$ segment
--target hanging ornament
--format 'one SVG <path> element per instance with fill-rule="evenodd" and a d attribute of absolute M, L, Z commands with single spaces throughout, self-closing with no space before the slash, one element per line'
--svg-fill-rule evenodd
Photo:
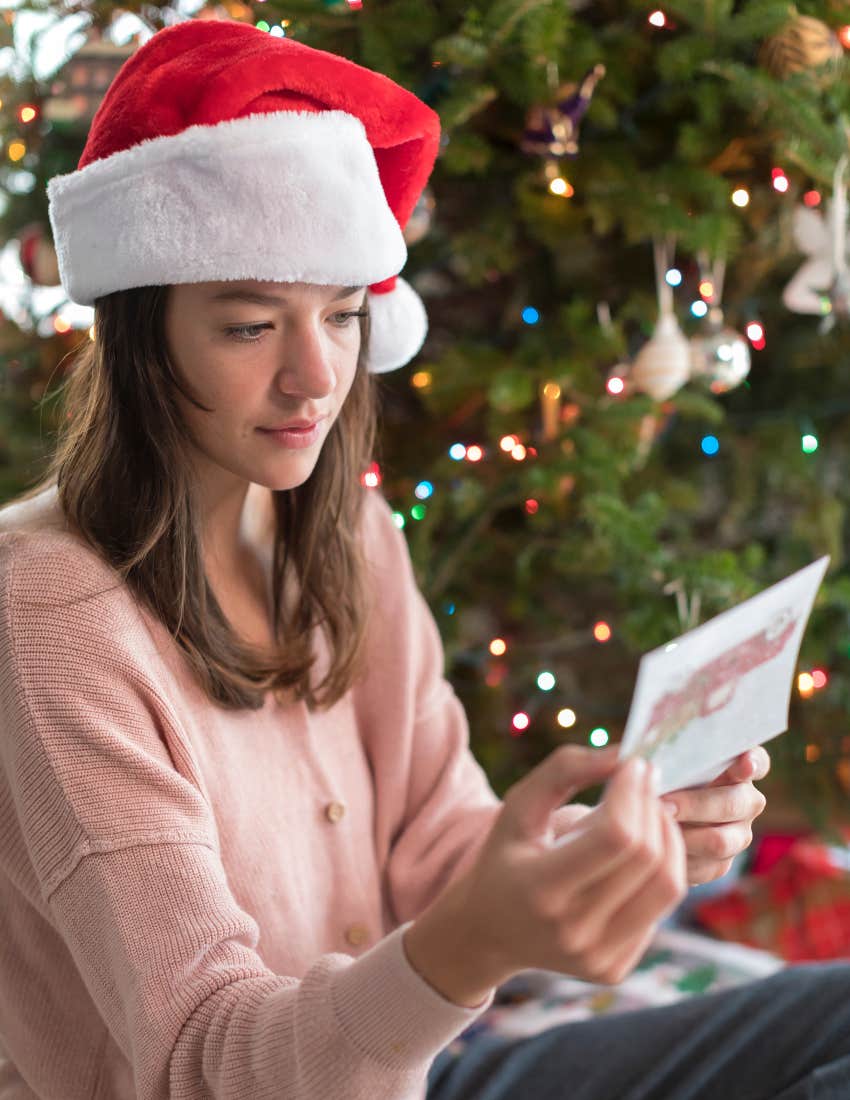
<path fill-rule="evenodd" d="M 808 258 L 797 271 L 783 292 L 783 304 L 792 312 L 824 316 L 821 332 L 827 332 L 834 326 L 836 318 L 845 319 L 850 313 L 850 279 L 848 275 L 847 232 L 847 198 L 845 178 L 849 157 L 845 154 L 837 163 L 833 178 L 833 194 L 827 205 L 826 218 L 818 210 L 802 205 L 794 209 L 793 234 L 796 245 Z"/>
<path fill-rule="evenodd" d="M 631 378 L 636 388 L 659 402 L 671 396 L 688 380 L 690 372 L 690 347 L 673 310 L 673 292 L 666 280 L 665 273 L 672 267 L 675 239 L 674 234 L 668 234 L 665 240 L 654 239 L 653 245 L 659 315 L 652 337 L 638 352 L 631 371 Z"/>
<path fill-rule="evenodd" d="M 758 55 L 759 62 L 775 79 L 783 79 L 794 73 L 814 69 L 829 64 L 829 69 L 825 74 L 828 80 L 833 80 L 845 53 L 839 39 L 832 29 L 820 20 L 809 16 L 798 15 L 795 10 L 793 18 L 775 35 L 765 41 Z"/>
<path fill-rule="evenodd" d="M 88 129 L 107 90 L 121 66 L 138 49 L 140 36 L 136 35 L 127 43 L 118 45 L 104 39 L 100 28 L 93 24 L 86 32 L 86 41 L 56 72 L 51 80 L 50 96 L 45 99 L 42 108 L 42 116 L 46 121 L 84 131 Z"/>
<path fill-rule="evenodd" d="M 411 246 L 426 236 L 430 229 L 436 203 L 431 187 L 427 185 L 420 195 L 403 232 L 403 237 L 406 245 Z"/>
<path fill-rule="evenodd" d="M 61 282 L 56 253 L 49 233 L 42 223 L 32 222 L 22 228 L 17 234 L 21 267 L 29 279 L 35 284 L 41 286 L 57 286 Z"/>
<path fill-rule="evenodd" d="M 725 393 L 739 385 L 749 374 L 751 363 L 749 344 L 744 336 L 724 324 L 723 312 L 720 306 L 726 263 L 724 258 L 718 256 L 710 266 L 707 253 L 703 251 L 697 255 L 701 286 L 710 283 L 711 293 L 704 296 L 710 308 L 699 332 L 691 338 L 691 377 L 705 379 L 713 393 Z"/>
<path fill-rule="evenodd" d="M 573 194 L 571 185 L 560 177 L 560 157 L 576 157 L 579 151 L 578 140 L 580 123 L 588 109 L 596 86 L 606 72 L 604 65 L 598 64 L 588 71 L 579 83 L 560 84 L 556 62 L 547 62 L 547 78 L 553 103 L 549 105 L 534 104 L 526 114 L 524 131 L 520 143 L 521 152 L 544 157 L 543 177 L 548 190 L 568 198 Z"/>

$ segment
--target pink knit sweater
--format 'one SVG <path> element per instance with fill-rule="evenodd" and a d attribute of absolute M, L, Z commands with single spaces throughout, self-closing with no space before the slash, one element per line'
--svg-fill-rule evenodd
<path fill-rule="evenodd" d="M 7 529 L 0 538 L 0 1100 L 262 1100 L 421 1100 L 433 1057 L 492 1004 L 465 1008 L 448 1001 L 411 968 L 400 938 L 411 921 L 472 862 L 502 805 L 469 750 L 466 714 L 445 677 L 440 633 L 414 578 L 406 542 L 379 490 L 368 490 L 363 531 L 379 596 L 370 628 L 368 675 L 331 709 L 312 715 L 304 704 L 280 704 L 270 695 L 261 711 L 230 712 L 205 698 L 164 626 L 141 609 L 113 569 L 73 534 L 56 530 Z M 317 684 L 329 655 L 319 632 Z"/>

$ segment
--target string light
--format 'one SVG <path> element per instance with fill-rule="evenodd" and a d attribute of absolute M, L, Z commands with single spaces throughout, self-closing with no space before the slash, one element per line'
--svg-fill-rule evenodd
<path fill-rule="evenodd" d="M 802 697 L 807 698 L 811 696 L 815 690 L 813 678 L 810 673 L 805 672 L 798 675 L 798 691 Z"/>
<path fill-rule="evenodd" d="M 695 317 L 702 318 L 708 313 L 708 307 L 705 302 L 706 301 L 698 300 L 693 302 L 690 308 L 692 313 Z"/>
<path fill-rule="evenodd" d="M 539 504 L 537 500 L 530 498 L 526 500 L 524 505 L 526 513 L 531 515 L 536 514 L 539 508 Z"/>
<path fill-rule="evenodd" d="M 818 448 L 818 439 L 814 434 L 806 433 L 801 437 L 801 448 L 804 454 L 809 454 L 814 453 Z"/>
<path fill-rule="evenodd" d="M 528 715 L 524 712 L 518 712 L 513 716 L 512 723 L 513 728 L 518 731 L 527 729 L 530 720 Z"/>
<path fill-rule="evenodd" d="M 456 461 L 462 460 L 467 455 L 466 447 L 461 443 L 455 443 L 450 448 L 448 453 L 451 458 Z"/>
<path fill-rule="evenodd" d="M 648 22 L 653 26 L 660 28 L 666 27 L 666 17 L 663 11 L 659 10 L 654 10 L 648 17 Z"/>
<path fill-rule="evenodd" d="M 536 324 L 539 320 L 539 313 L 534 307 L 525 307 L 522 312 L 522 320 L 527 324 L 531 325 Z"/>
<path fill-rule="evenodd" d="M 426 499 L 433 494 L 433 487 L 432 483 L 426 480 L 422 480 L 414 489 L 414 495 L 420 499 Z"/>
<path fill-rule="evenodd" d="M 609 641 L 612 635 L 612 631 L 610 625 L 604 621 L 598 621 L 593 628 L 593 635 L 596 641 L 602 643 Z"/>
<path fill-rule="evenodd" d="M 837 30 L 837 36 L 842 45 L 846 48 L 850 48 L 850 25 L 844 25 Z"/>
<path fill-rule="evenodd" d="M 821 201 L 821 194 L 815 189 L 804 192 L 803 199 L 804 204 L 809 207 L 814 207 L 819 205 Z"/>
<path fill-rule="evenodd" d="M 715 293 L 714 286 L 710 280 L 703 280 L 699 285 L 699 292 L 703 298 L 709 300 L 713 298 Z"/>
<path fill-rule="evenodd" d="M 537 678 L 537 685 L 540 690 L 545 691 L 550 691 L 556 685 L 556 678 L 550 671 L 544 671 L 539 674 Z"/>
<path fill-rule="evenodd" d="M 381 484 L 382 476 L 378 462 L 372 462 L 367 469 L 361 476 L 360 481 L 363 486 L 369 488 L 375 488 Z"/>
<path fill-rule="evenodd" d="M 25 124 L 30 122 L 36 117 L 37 113 L 36 109 L 31 105 L 22 105 L 19 109 L 18 116 L 20 121 Z"/>
<path fill-rule="evenodd" d="M 477 445 L 468 446 L 466 453 L 466 458 L 472 462 L 479 462 L 483 457 L 484 452 L 481 447 Z"/>
<path fill-rule="evenodd" d="M 395 510 L 392 515 L 393 520 L 397 528 L 402 529 L 405 525 L 406 520 L 403 514 Z"/>
<path fill-rule="evenodd" d="M 507 645 L 504 639 L 500 638 L 494 638 L 491 642 L 489 646 L 490 653 L 496 656 L 502 656 L 506 651 Z"/>
<path fill-rule="evenodd" d="M 806 745 L 805 754 L 806 761 L 809 763 L 815 762 L 820 756 L 820 750 L 817 745 L 810 743 Z"/>
<path fill-rule="evenodd" d="M 590 732 L 589 739 L 590 743 L 595 747 L 603 747 L 608 743 L 609 739 L 608 731 L 601 727 L 599 727 Z"/>
<path fill-rule="evenodd" d="M 701 441 L 701 448 L 704 454 L 708 456 L 712 456 L 718 453 L 720 447 L 718 438 L 713 435 L 705 435 Z"/>
<path fill-rule="evenodd" d="M 764 331 L 762 325 L 757 322 L 749 322 L 746 327 L 746 336 L 754 343 L 764 340 Z"/>
<path fill-rule="evenodd" d="M 564 728 L 570 728 L 575 725 L 577 719 L 574 711 L 569 708 L 563 708 L 558 712 L 557 717 L 558 724 Z"/>
<path fill-rule="evenodd" d="M 431 386 L 432 378 L 430 371 L 417 371 L 411 378 L 411 383 L 415 388 L 422 389 L 426 389 Z"/>
<path fill-rule="evenodd" d="M 623 393 L 625 389 L 625 383 L 622 377 L 618 376 L 613 376 L 608 379 L 606 386 L 607 391 L 613 396 L 617 396 Z"/>
<path fill-rule="evenodd" d="M 410 513 L 413 518 L 418 521 L 423 519 L 427 510 L 425 505 L 417 504 L 411 508 Z"/>
<path fill-rule="evenodd" d="M 682 272 L 675 268 L 671 268 L 666 272 L 665 279 L 668 284 L 673 287 L 679 286 L 682 282 Z"/>
<path fill-rule="evenodd" d="M 7 152 L 10 160 L 16 162 L 22 159 L 26 153 L 26 147 L 24 143 L 20 141 L 14 141 L 9 144 Z"/>
<path fill-rule="evenodd" d="M 518 444 L 511 452 L 512 457 L 517 461 L 521 461 L 525 459 L 526 455 L 526 448 L 522 444 Z"/>
<path fill-rule="evenodd" d="M 519 441 L 518 437 L 514 435 L 505 435 L 500 441 L 500 448 L 506 452 L 510 452 L 518 445 Z"/>
<path fill-rule="evenodd" d="M 575 193 L 574 189 L 568 181 L 561 177 L 554 177 L 549 184 L 549 191 L 556 195 L 568 198 L 572 197 Z"/>
<path fill-rule="evenodd" d="M 750 198 L 749 192 L 744 188 L 739 188 L 732 192 L 731 199 L 732 203 L 740 208 L 746 207 L 749 204 Z"/>
<path fill-rule="evenodd" d="M 824 688 L 828 682 L 828 676 L 825 670 L 818 668 L 817 669 L 813 669 L 811 675 L 814 688 L 817 690 Z"/>
<path fill-rule="evenodd" d="M 784 172 L 781 168 L 776 167 L 772 169 L 772 182 L 775 190 L 783 193 L 787 191 L 789 187 L 789 182 Z"/>

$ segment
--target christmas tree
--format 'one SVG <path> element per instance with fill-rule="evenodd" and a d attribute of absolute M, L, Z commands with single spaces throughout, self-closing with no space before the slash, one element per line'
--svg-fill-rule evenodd
<path fill-rule="evenodd" d="M 35 481 L 48 449 L 64 364 L 89 331 L 92 315 L 62 295 L 47 220 L 46 180 L 76 167 L 93 112 L 118 65 L 160 27 L 181 18 L 234 18 L 348 57 L 409 87 L 439 113 L 444 133 L 434 173 L 406 232 L 409 257 L 404 273 L 426 302 L 430 327 L 426 345 L 409 366 L 383 377 L 381 451 L 362 479 L 385 493 L 408 540 L 419 580 L 446 644 L 447 672 L 469 715 L 472 748 L 499 794 L 564 740 L 601 745 L 622 735 L 640 655 L 827 553 L 832 559 L 802 645 L 787 734 L 769 743 L 774 769 L 761 786 L 770 799 L 821 827 L 844 822 L 850 781 L 850 732 L 845 728 L 850 677 L 850 584 L 844 555 L 850 362 L 846 197 L 850 95 L 845 48 L 850 47 L 850 4 L 835 0 L 793 5 L 775 0 L 694 0 L 663 5 L 552 0 L 483 0 L 475 5 L 427 0 L 279 0 L 194 10 L 87 5 L 83 22 L 63 3 L 42 6 L 58 22 L 75 18 L 80 42 L 54 72 L 39 76 L 17 50 L 2 79 L 4 275 L 8 290 L 0 330 L 0 497 L 10 497 Z M 20 14 L 6 9 L 0 28 L 8 56 Z"/>

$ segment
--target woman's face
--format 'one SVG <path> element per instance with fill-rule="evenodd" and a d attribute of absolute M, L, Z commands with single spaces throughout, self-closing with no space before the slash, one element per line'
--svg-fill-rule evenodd
<path fill-rule="evenodd" d="M 366 287 L 346 288 L 313 284 L 241 280 L 172 285 L 169 289 L 166 307 L 166 339 L 171 360 L 200 402 L 215 411 L 207 413 L 188 402 L 179 391 L 175 397 L 208 474 L 210 463 L 233 474 L 239 483 L 256 482 L 276 490 L 295 488 L 310 476 L 322 447 L 352 385 L 360 347 L 360 323 L 357 312 L 365 308 Z M 295 449 L 259 429 L 277 427 L 299 420 L 320 421 L 315 440 Z M 268 301 L 251 301 L 249 296 L 268 296 Z"/>

